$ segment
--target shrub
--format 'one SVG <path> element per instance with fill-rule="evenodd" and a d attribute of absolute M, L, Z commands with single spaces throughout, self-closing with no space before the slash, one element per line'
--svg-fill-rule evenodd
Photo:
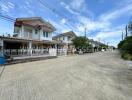
<path fill-rule="evenodd" d="M 132 60 L 132 55 L 127 53 L 124 53 L 121 55 L 123 59 L 128 60 Z"/>
<path fill-rule="evenodd" d="M 121 52 L 122 53 L 122 57 L 125 59 L 132 60 L 132 36 L 129 37 L 128 36 L 125 40 L 121 41 L 118 45 L 118 48 Z"/>

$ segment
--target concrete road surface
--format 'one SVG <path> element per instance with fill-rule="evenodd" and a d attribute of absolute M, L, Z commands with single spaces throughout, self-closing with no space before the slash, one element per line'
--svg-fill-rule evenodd
<path fill-rule="evenodd" d="M 115 52 L 102 52 L 90 54 L 80 55 L 75 56 L 61 57 L 54 59 L 46 60 L 14 65 L 6 66 L 4 70 L 3 71 L 3 67 L 0 68 L 0 72 L 2 72 L 1 76 L 0 77 L 0 100 L 132 100 L 132 62 L 124 61 L 119 56 L 118 52 L 114 51 Z"/>

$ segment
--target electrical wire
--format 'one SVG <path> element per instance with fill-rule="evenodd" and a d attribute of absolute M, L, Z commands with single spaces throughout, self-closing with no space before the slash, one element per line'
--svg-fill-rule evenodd
<path fill-rule="evenodd" d="M 48 9 L 53 13 L 57 15 L 58 16 L 63 19 L 63 18 L 67 19 L 69 18 L 67 18 L 61 14 L 53 8 L 52 8 L 43 0 L 36 0 L 40 2 L 39 3 Z M 67 27 L 72 28 L 74 31 L 74 26 L 70 25 L 72 24 L 66 23 Z"/>

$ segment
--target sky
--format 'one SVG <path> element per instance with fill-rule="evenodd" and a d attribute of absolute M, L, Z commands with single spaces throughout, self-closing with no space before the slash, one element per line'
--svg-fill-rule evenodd
<path fill-rule="evenodd" d="M 62 32 L 73 31 L 79 36 L 84 36 L 85 34 L 85 28 L 86 30 L 87 36 L 88 38 L 100 41 L 104 43 L 109 43 L 109 45 L 117 46 L 117 45 L 121 39 L 122 31 L 124 32 L 125 27 L 128 23 L 129 22 L 132 15 L 132 0 L 0 0 L 0 13 L 4 15 L 7 15 L 13 18 L 32 17 L 41 17 L 45 20 L 51 23 L 57 29 L 54 35 L 62 33 Z M 13 34 L 13 30 L 14 23 L 10 21 L 3 19 L 0 16 L 0 34 L 6 34 L 8 33 Z"/>

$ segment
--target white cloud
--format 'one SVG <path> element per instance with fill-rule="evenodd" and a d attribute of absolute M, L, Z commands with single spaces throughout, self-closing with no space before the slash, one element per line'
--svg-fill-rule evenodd
<path fill-rule="evenodd" d="M 87 28 L 87 31 L 91 32 L 89 31 L 94 31 L 102 29 L 108 29 L 106 28 L 110 27 L 110 23 L 108 22 L 102 22 L 97 20 L 97 21 L 92 20 L 89 18 L 87 18 L 82 16 L 78 16 L 79 22 L 82 24 L 77 26 L 80 31 L 84 30 L 84 28 Z"/>
<path fill-rule="evenodd" d="M 15 5 L 11 2 L 9 2 L 7 3 L 10 9 L 14 9 Z"/>
<path fill-rule="evenodd" d="M 85 14 L 89 16 L 92 16 L 93 18 L 93 13 L 89 10 L 88 9 L 86 4 L 86 0 L 70 0 L 72 1 L 67 4 L 66 3 L 62 1 L 60 2 L 61 6 L 62 6 L 68 11 L 72 14 L 74 15 L 78 15 L 77 16 L 81 14 L 81 13 Z"/>
<path fill-rule="evenodd" d="M 72 10 L 69 5 L 65 4 L 64 2 L 60 2 L 60 4 L 72 14 L 76 15 L 80 14 L 77 12 Z"/>
<path fill-rule="evenodd" d="M 28 16 L 32 17 L 36 16 L 36 13 L 32 10 L 33 8 L 32 2 L 34 2 L 30 0 L 26 0 L 25 2 L 24 0 L 24 5 L 19 7 L 19 10 L 22 12 L 18 14 L 20 15 L 18 16 L 23 17 L 28 17 Z M 25 12 L 26 10 L 26 14 Z"/>
<path fill-rule="evenodd" d="M 1 5 L 1 10 L 5 12 L 9 12 L 9 8 L 4 4 Z"/>
<path fill-rule="evenodd" d="M 65 29 L 60 32 L 62 33 L 64 33 L 72 30 L 69 29 Z"/>
<path fill-rule="evenodd" d="M 122 32 L 123 30 L 122 29 L 126 26 L 124 25 L 120 25 L 120 26 L 109 28 L 106 30 L 102 30 L 95 35 L 94 39 L 98 40 L 96 39 L 100 38 L 103 43 L 103 41 L 110 42 L 108 43 L 112 45 L 113 44 L 115 46 L 117 46 L 118 42 L 121 40 L 122 36 Z"/>
<path fill-rule="evenodd" d="M 118 18 L 124 16 L 126 14 L 131 14 L 132 12 L 132 3 L 131 3 L 124 5 L 120 6 L 115 9 L 114 9 L 111 11 L 105 13 L 98 17 L 97 20 L 93 20 L 90 18 L 83 16 L 80 15 L 78 16 L 77 17 L 79 24 L 78 23 L 77 27 L 79 31 L 79 32 L 84 33 L 84 29 L 87 28 L 88 33 L 90 33 L 94 31 L 94 32 L 98 31 L 97 32 L 95 36 L 94 39 L 97 40 L 100 38 L 101 38 L 103 43 L 104 40 L 111 41 L 111 44 L 117 45 L 117 44 L 121 39 L 122 30 L 124 29 L 125 25 L 115 26 L 113 26 L 113 21 Z"/>
<path fill-rule="evenodd" d="M 99 38 L 103 39 L 110 38 L 115 38 L 121 36 L 121 31 L 119 30 L 115 30 L 117 31 L 102 31 L 97 34 L 98 35 L 94 37 L 97 38 Z"/>
<path fill-rule="evenodd" d="M 122 6 L 119 8 L 113 10 L 100 16 L 100 20 L 105 21 L 116 19 L 119 17 L 120 17 L 124 14 L 127 14 L 132 13 L 132 3 Z"/>
<path fill-rule="evenodd" d="M 85 27 L 86 28 L 87 28 L 88 31 L 94 31 L 98 30 L 102 31 L 106 31 L 110 30 L 113 26 L 112 25 L 112 21 L 110 20 L 114 19 L 118 19 L 116 18 L 123 16 L 124 14 L 132 12 L 132 4 L 129 5 L 124 7 L 122 7 L 117 9 L 112 11 L 112 12 L 105 13 L 100 16 L 97 20 L 93 20 L 89 18 L 82 16 L 81 15 L 77 16 L 78 21 L 82 24 L 80 25 L 79 23 L 78 26 L 77 26 L 80 31 L 83 31 Z"/>
<path fill-rule="evenodd" d="M 64 17 L 61 21 L 62 24 L 65 24 L 67 21 Z"/>
<path fill-rule="evenodd" d="M 70 2 L 70 6 L 72 9 L 79 10 L 87 8 L 86 7 L 85 3 L 86 4 L 85 0 L 72 0 L 71 4 Z"/>
<path fill-rule="evenodd" d="M 60 33 L 59 34 L 67 31 L 71 31 L 69 27 L 66 25 L 62 23 L 59 23 L 50 19 L 49 18 L 49 22 L 53 24 L 52 25 L 58 30 L 56 31 Z M 55 34 L 54 33 L 54 35 L 55 35 Z"/>
<path fill-rule="evenodd" d="M 9 2 L 6 3 L 0 2 L 1 6 L 1 10 L 4 12 L 5 12 L 9 13 L 13 8 L 14 10 L 15 5 L 13 3 Z"/>
<path fill-rule="evenodd" d="M 83 32 L 84 34 L 84 29 L 87 28 L 87 33 L 91 33 L 91 32 L 99 30 L 97 31 L 100 31 L 96 33 L 94 37 L 92 36 L 88 36 L 89 38 L 91 37 L 96 40 L 98 40 L 100 37 L 102 43 L 103 42 L 104 44 L 104 41 L 109 42 L 110 46 L 111 45 L 117 46 L 118 43 L 121 39 L 122 30 L 124 29 L 125 25 L 115 26 L 113 26 L 113 21 L 110 20 L 116 19 L 122 16 L 127 13 L 129 13 L 130 14 L 132 6 L 128 5 L 130 6 L 125 7 L 121 9 L 120 8 L 115 10 L 116 11 L 114 11 L 107 13 L 104 14 L 96 20 L 93 20 L 87 17 L 82 16 L 80 15 L 76 17 L 78 20 L 77 30 L 74 31 L 76 31 L 78 35 L 84 35 Z"/>

